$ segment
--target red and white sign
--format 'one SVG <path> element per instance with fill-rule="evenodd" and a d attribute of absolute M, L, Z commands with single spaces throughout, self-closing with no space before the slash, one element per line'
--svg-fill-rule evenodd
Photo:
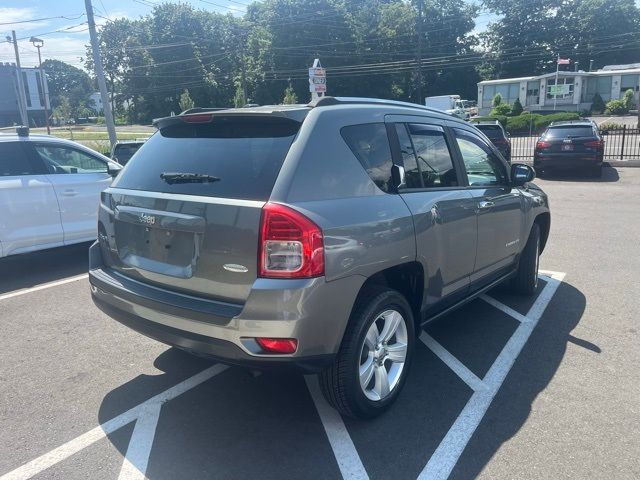
<path fill-rule="evenodd" d="M 314 63 L 312 67 L 308 69 L 309 75 L 309 91 L 313 94 L 324 94 L 326 91 L 326 72 L 324 68 L 320 65 L 319 59 L 315 59 Z"/>
<path fill-rule="evenodd" d="M 570 59 L 566 59 L 558 58 L 558 62 L 557 60 L 558 65 L 569 65 L 570 63 Z"/>

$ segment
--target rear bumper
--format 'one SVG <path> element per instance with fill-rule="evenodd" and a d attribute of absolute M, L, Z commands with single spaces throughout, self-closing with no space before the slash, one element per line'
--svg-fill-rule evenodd
<path fill-rule="evenodd" d="M 257 279 L 244 306 L 191 297 L 132 281 L 103 265 L 99 246 L 96 242 L 90 249 L 90 266 L 89 277 L 93 302 L 106 314 L 123 324 L 149 337 L 172 346 L 225 363 L 259 369 L 274 367 L 310 372 L 320 371 L 331 363 L 339 348 L 353 304 L 364 278 L 356 276 L 330 282 L 322 278 L 299 280 L 279 280 Z M 253 341 L 257 337 L 294 338 L 298 339 L 298 350 L 292 355 L 264 354 Z"/>
<path fill-rule="evenodd" d="M 534 157 L 534 167 L 539 168 L 551 168 L 561 170 L 568 170 L 601 167 L 603 162 L 602 157 L 598 155 L 589 154 L 585 155 L 577 154 L 550 154 L 544 155 L 536 154 Z"/>

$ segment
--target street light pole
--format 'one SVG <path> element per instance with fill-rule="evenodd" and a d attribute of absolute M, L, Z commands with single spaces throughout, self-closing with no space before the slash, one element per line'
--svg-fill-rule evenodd
<path fill-rule="evenodd" d="M 18 92 L 18 103 L 22 124 L 28 127 L 29 125 L 29 121 L 27 113 L 27 104 L 23 81 L 18 46 L 15 31 L 12 31 L 12 37 L 7 36 L 7 42 L 13 43 L 16 61 L 17 82 Z"/>
<path fill-rule="evenodd" d="M 90 36 L 95 71 L 102 102 L 106 125 L 109 137 L 111 147 L 113 147 L 117 141 L 115 127 L 110 103 L 107 91 L 102 62 L 101 60 L 92 5 L 91 0 L 85 0 L 85 6 Z"/>
<path fill-rule="evenodd" d="M 39 65 L 40 75 L 40 85 L 42 93 L 43 106 L 44 106 L 45 123 L 48 135 L 50 135 L 50 128 L 48 111 L 47 104 L 47 93 L 45 89 L 45 81 L 44 72 L 42 68 L 41 52 L 40 49 L 44 45 L 44 41 L 40 39 L 35 37 L 31 37 L 30 42 L 37 48 L 38 52 Z"/>

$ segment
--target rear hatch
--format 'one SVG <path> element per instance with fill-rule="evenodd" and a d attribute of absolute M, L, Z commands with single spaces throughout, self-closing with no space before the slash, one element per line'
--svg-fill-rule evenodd
<path fill-rule="evenodd" d="M 286 155 L 300 126 L 300 122 L 277 116 L 208 115 L 173 118 L 159 122 L 159 131 L 147 141 L 116 179 L 103 198 L 110 203 L 113 230 L 109 258 L 104 261 L 113 269 L 130 278 L 166 289 L 196 296 L 234 302 L 244 302 L 257 275 L 257 261 L 261 208 L 268 199 Z"/>
<path fill-rule="evenodd" d="M 481 130 L 491 141 L 494 145 L 500 149 L 505 149 L 508 145 L 509 141 L 505 136 L 502 129 L 497 125 L 478 125 L 477 128 Z"/>
<path fill-rule="evenodd" d="M 593 143 L 599 141 L 595 135 L 592 127 L 587 125 L 583 126 L 566 126 L 550 127 L 547 131 L 544 137 L 544 141 L 550 145 L 542 150 L 546 153 L 556 154 L 558 153 L 570 155 L 581 154 L 594 155 L 599 148 Z"/>

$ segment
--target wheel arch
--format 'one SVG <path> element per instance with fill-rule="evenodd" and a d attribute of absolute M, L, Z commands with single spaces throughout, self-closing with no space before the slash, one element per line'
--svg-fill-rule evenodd
<path fill-rule="evenodd" d="M 540 254 L 543 251 L 547 242 L 550 231 L 550 212 L 544 212 L 537 215 L 534 220 L 534 223 L 538 225 L 540 229 Z"/>
<path fill-rule="evenodd" d="M 359 291 L 354 305 L 358 303 L 363 295 L 369 290 L 377 288 L 390 288 L 399 292 L 404 296 L 411 307 L 414 318 L 414 323 L 417 330 L 421 322 L 421 310 L 425 288 L 425 275 L 423 267 L 418 261 L 413 261 L 393 266 L 380 271 L 371 276 L 364 282 Z"/>

